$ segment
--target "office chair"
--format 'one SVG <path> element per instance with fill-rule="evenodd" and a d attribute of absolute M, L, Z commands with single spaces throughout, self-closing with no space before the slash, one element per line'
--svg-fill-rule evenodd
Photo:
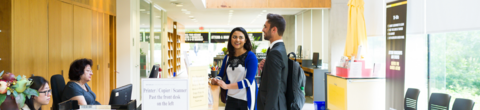
<path fill-rule="evenodd" d="M 65 86 L 65 81 L 63 76 L 58 74 L 52 76 L 50 81 L 51 81 L 50 85 L 51 83 L 52 92 L 53 102 L 52 106 L 53 110 L 59 110 L 59 105 L 57 104 L 61 103 L 61 98 L 63 90 Z"/>
<path fill-rule="evenodd" d="M 475 102 L 469 99 L 457 98 L 456 98 L 453 105 L 452 110 L 473 110 Z"/>
<path fill-rule="evenodd" d="M 449 105 L 451 97 L 450 95 L 442 93 L 432 93 L 430 97 L 429 103 L 428 110 L 449 110 Z"/>
<path fill-rule="evenodd" d="M 408 89 L 405 96 L 404 102 L 404 106 L 405 110 L 417 110 L 417 106 L 418 98 L 420 91 L 418 89 L 414 88 L 408 88 Z"/>

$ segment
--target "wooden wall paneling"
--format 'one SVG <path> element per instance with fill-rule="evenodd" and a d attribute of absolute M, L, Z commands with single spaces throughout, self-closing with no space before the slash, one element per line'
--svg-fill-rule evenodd
<path fill-rule="evenodd" d="M 110 77 L 110 91 L 116 88 L 116 52 L 116 17 L 114 16 L 109 16 L 109 35 L 108 39 L 109 43 L 109 55 L 110 73 L 109 71 Z"/>
<path fill-rule="evenodd" d="M 83 58 L 92 59 L 92 11 L 88 9 L 77 6 L 74 6 L 74 55 L 74 59 L 78 59 Z M 88 82 L 88 85 L 92 85 L 92 81 Z M 92 65 L 92 69 L 94 68 Z"/>
<path fill-rule="evenodd" d="M 0 31 L 1 29 L 0 36 L 0 62 L 0 71 L 8 71 L 8 72 L 12 71 L 12 1 L 10 0 L 0 0 Z"/>
<path fill-rule="evenodd" d="M 16 75 L 23 75 L 30 76 L 33 74 L 47 78 L 48 76 L 48 34 L 47 5 L 47 0 L 35 0 L 31 1 L 23 0 L 13 0 L 13 27 L 12 31 L 13 35 L 13 53 L 12 58 L 13 64 L 13 73 Z"/>
<path fill-rule="evenodd" d="M 109 15 L 107 14 L 102 14 L 103 16 L 102 20 L 103 20 L 103 27 L 102 46 L 102 51 L 103 49 L 102 55 L 102 59 L 100 60 L 104 61 L 102 63 L 102 76 L 103 80 L 101 81 L 102 87 L 103 88 L 101 88 L 104 94 L 103 96 L 104 100 L 103 104 L 108 104 L 110 96 L 110 88 L 109 90 L 110 84 L 109 63 L 110 59 L 109 61 Z"/>
<path fill-rule="evenodd" d="M 48 72 L 48 76 L 43 78 L 50 80 L 51 76 L 62 73 L 62 61 L 61 56 L 62 58 L 61 45 L 62 34 L 61 15 L 62 17 L 61 8 L 61 2 L 56 0 L 49 0 L 48 3 Z M 53 100 L 50 100 L 49 104 L 47 106 L 43 106 L 42 110 L 43 109 L 49 109 L 51 106 L 52 108 Z"/>
<path fill-rule="evenodd" d="M 90 82 L 92 83 L 90 86 L 93 92 L 97 95 L 100 95 L 99 92 L 98 88 L 99 88 L 98 84 L 99 78 L 99 67 L 98 69 L 99 63 L 98 59 L 99 55 L 98 48 L 99 48 L 98 43 L 99 32 L 98 21 L 98 14 L 96 11 L 92 11 L 92 18 L 89 19 L 92 19 L 91 25 L 92 23 L 92 45 L 91 43 L 92 59 L 93 63 L 92 67 L 92 71 L 93 73 L 92 78 Z M 98 96 L 97 96 L 96 100 L 99 101 L 99 100 Z"/>
<path fill-rule="evenodd" d="M 71 63 L 75 60 L 74 57 L 74 29 L 73 25 L 74 27 L 73 19 L 74 21 L 73 15 L 74 17 L 73 10 L 73 5 L 71 4 L 66 3 L 62 2 L 61 5 L 61 21 L 60 19 L 61 25 L 61 52 L 61 62 L 64 80 L 66 82 L 70 81 L 68 73 L 70 68 Z"/>

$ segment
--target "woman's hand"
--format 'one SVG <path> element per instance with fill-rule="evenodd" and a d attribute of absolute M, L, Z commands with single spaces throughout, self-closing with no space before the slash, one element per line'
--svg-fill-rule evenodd
<path fill-rule="evenodd" d="M 218 85 L 218 82 L 217 84 L 218 79 L 214 78 L 213 77 L 210 81 L 211 84 L 214 85 Z"/>
<path fill-rule="evenodd" d="M 224 89 L 228 89 L 228 85 L 222 80 L 217 80 L 217 84 L 222 88 Z"/>

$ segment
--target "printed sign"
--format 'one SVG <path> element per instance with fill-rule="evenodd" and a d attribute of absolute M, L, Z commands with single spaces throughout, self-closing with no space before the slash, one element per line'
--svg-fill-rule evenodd
<path fill-rule="evenodd" d="M 387 19 L 386 22 L 386 34 L 387 32 L 386 39 L 386 106 L 385 110 L 403 110 L 404 93 L 405 71 L 405 62 L 406 30 L 407 0 L 398 0 L 393 2 L 387 3 L 386 10 Z"/>
<path fill-rule="evenodd" d="M 187 110 L 188 108 L 188 98 L 189 100 L 188 93 L 189 95 L 188 89 L 189 85 L 188 83 L 188 79 L 175 79 L 159 78 L 151 79 L 145 78 L 141 81 L 142 85 L 141 89 L 142 97 L 142 109 L 145 110 Z"/>
<path fill-rule="evenodd" d="M 185 36 L 185 43 L 208 43 L 208 33 L 186 33 Z"/>

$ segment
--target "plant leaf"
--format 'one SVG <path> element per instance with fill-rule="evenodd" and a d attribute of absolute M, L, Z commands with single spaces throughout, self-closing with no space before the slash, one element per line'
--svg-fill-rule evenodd
<path fill-rule="evenodd" d="M 22 78 L 19 74 L 17 77 L 17 81 L 20 81 Z"/>
<path fill-rule="evenodd" d="M 24 106 L 25 102 L 25 98 L 24 94 L 18 94 L 18 97 L 15 97 L 16 102 L 18 107 L 21 108 Z"/>
<path fill-rule="evenodd" d="M 14 89 L 13 94 L 15 98 L 16 96 L 17 98 L 18 94 Z"/>
<path fill-rule="evenodd" d="M 38 91 L 30 88 L 28 88 L 23 92 L 26 96 L 27 94 L 27 97 L 30 97 L 31 95 L 38 96 L 39 96 L 39 95 Z"/>
<path fill-rule="evenodd" d="M 1 104 L 5 101 L 6 97 L 6 95 L 4 94 L 0 94 L 0 104 Z"/>

